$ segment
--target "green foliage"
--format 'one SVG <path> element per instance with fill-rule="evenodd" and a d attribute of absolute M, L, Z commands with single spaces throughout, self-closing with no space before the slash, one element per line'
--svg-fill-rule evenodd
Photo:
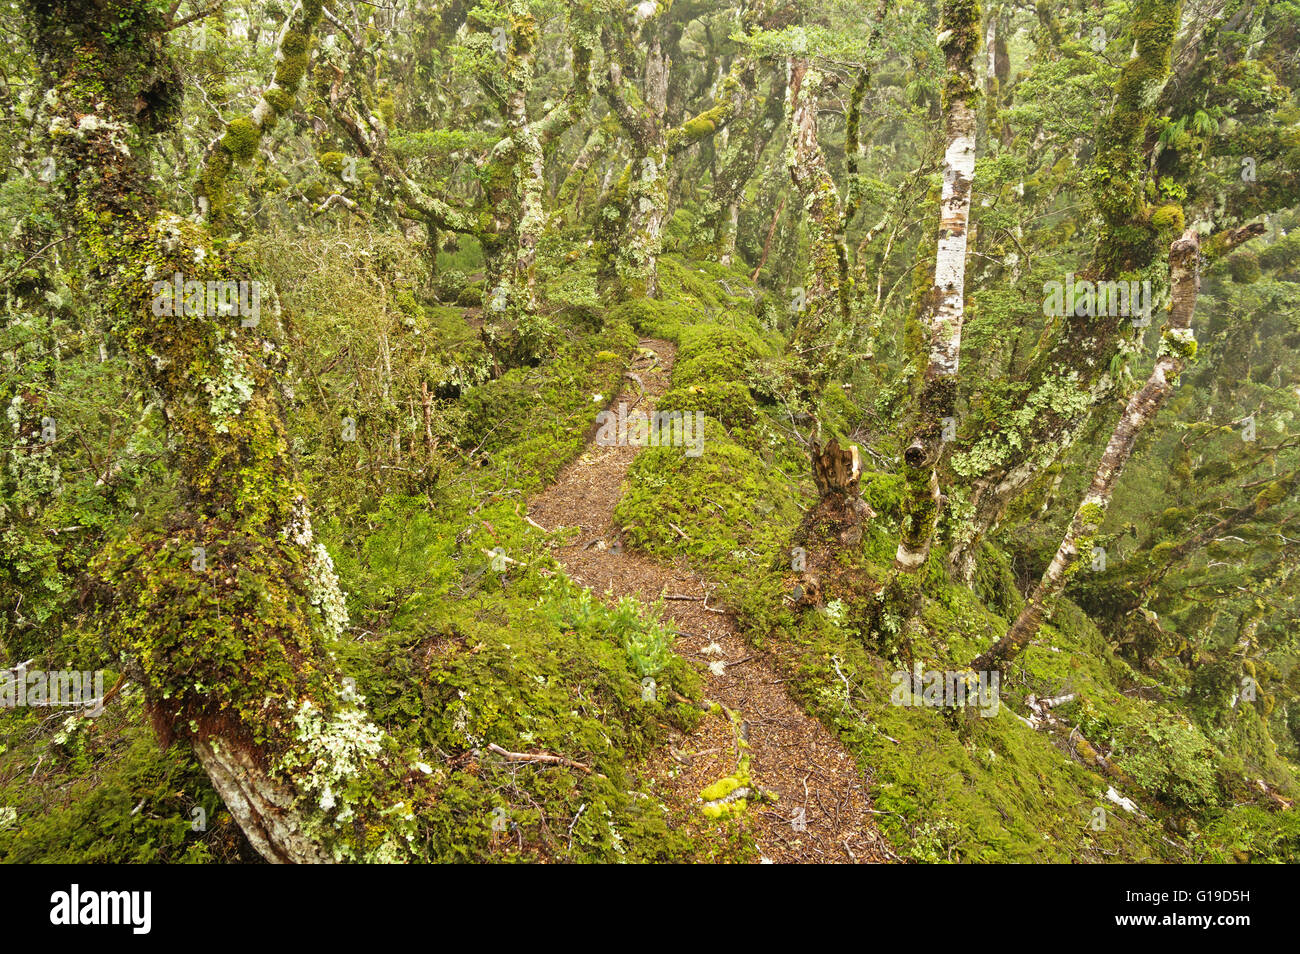
<path fill-rule="evenodd" d="M 245 162 L 249 161 L 255 154 L 260 137 L 259 131 L 250 120 L 241 117 L 231 121 L 221 141 L 223 147 L 236 161 Z"/>
<path fill-rule="evenodd" d="M 1294 864 L 1300 861 L 1300 817 L 1294 812 L 1272 812 L 1256 807 L 1245 807 L 1219 813 L 1212 822 L 1201 830 L 1207 854 L 1204 860 L 1208 863 L 1257 863 Z"/>
<path fill-rule="evenodd" d="M 1198 808 L 1216 801 L 1218 795 L 1212 764 L 1212 750 L 1204 735 L 1190 723 L 1173 717 L 1165 716 L 1149 723 L 1129 727 L 1119 735 L 1116 757 L 1123 771 L 1146 790 L 1174 808 Z"/>
<path fill-rule="evenodd" d="M 128 690 L 98 719 L 63 718 L 64 713 L 8 711 L 0 721 L 0 757 L 14 770 L 0 787 L 0 813 L 10 809 L 13 820 L 0 824 L 0 861 L 10 863 L 113 864 L 142 863 L 196 863 L 239 860 L 240 835 L 194 758 L 180 746 L 162 751 L 142 714 L 139 693 Z"/>
<path fill-rule="evenodd" d="M 614 521 L 632 547 L 697 573 L 779 671 L 780 685 L 833 732 L 870 784 L 875 821 L 899 858 L 921 861 L 1296 861 L 1300 696 L 1293 552 L 1300 482 L 1300 186 L 1292 0 L 1232 6 L 1204 30 L 1179 31 L 1177 0 L 989 8 L 986 87 L 944 66 L 984 40 L 975 1 L 892 5 L 882 31 L 851 3 L 790 8 L 768 30 L 753 6 L 659 4 L 651 24 L 633 29 L 624 7 L 545 4 L 404 5 L 317 43 L 320 3 L 258 8 L 281 45 L 240 42 L 231 5 L 171 31 L 160 3 L 20 5 L 0 58 L 7 123 L 0 131 L 0 269 L 6 288 L 0 334 L 0 662 L 125 672 L 125 688 L 97 721 L 34 709 L 0 712 L 0 859 L 22 862 L 224 862 L 254 858 L 183 739 L 230 721 L 279 769 L 295 723 L 323 746 L 335 702 L 306 717 L 296 703 L 354 678 L 394 778 L 341 778 L 340 797 L 373 811 L 343 847 L 361 855 L 395 835 L 422 861 L 687 861 L 752 857 L 735 818 L 710 842 L 671 816 L 649 766 L 700 719 L 701 681 L 657 607 L 603 598 L 566 576 L 551 554 L 572 530 L 548 534 L 525 520 L 529 498 L 581 455 L 644 335 L 678 345 L 662 409 L 704 415 L 703 454 L 648 447 L 632 463 Z M 958 669 L 1004 634 L 1057 547 L 1133 384 L 1166 354 L 1188 366 L 1104 506 L 1085 507 L 1079 548 L 1106 547 L 1106 570 L 1078 561 L 1031 643 L 1004 671 L 997 715 L 891 705 L 892 674 L 915 666 Z M 927 468 L 900 467 L 926 344 L 915 314 L 932 293 L 944 103 L 981 98 L 954 446 L 945 448 L 934 498 Z M 1202 283 L 1191 337 L 1042 313 L 1046 282 L 1149 277 L 1163 300 L 1168 244 L 1189 225 L 1203 231 Z M 792 192 L 782 86 L 789 57 L 807 59 L 809 86 L 822 86 L 816 144 L 848 214 Z M 818 539 L 807 447 L 813 439 L 857 446 L 871 518 L 842 539 Z M 254 331 L 214 316 L 164 317 L 149 310 L 149 282 L 172 273 L 263 282 L 262 324 Z M 844 245 L 848 320 L 798 335 L 796 287 L 836 275 Z M 351 623 L 322 594 L 323 564 L 288 543 L 290 504 L 303 493 L 341 579 Z M 941 533 L 913 587 L 894 590 L 893 556 L 906 522 L 936 516 Z M 655 116 L 651 36 L 663 31 L 669 111 Z M 708 801 L 763 779 L 746 760 L 699 793 Z M 601 59 L 589 76 L 587 52 L 608 37 L 624 67 L 619 90 Z M 152 691 L 150 716 L 181 744 L 158 748 L 139 685 Z M 1260 220 L 1266 232 L 1233 250 L 1230 229 Z M 973 565 L 946 565 L 952 543 L 970 543 Z M 794 541 L 810 542 L 811 571 L 792 568 Z M 859 114 L 844 115 L 846 81 L 864 96 Z M 741 801 L 702 806 L 725 823 Z M 333 120 L 355 116 L 367 146 Z"/>
<path fill-rule="evenodd" d="M 549 621 L 559 626 L 589 637 L 599 633 L 622 645 L 635 672 L 642 677 L 652 677 L 663 671 L 670 661 L 670 648 L 673 638 L 673 631 L 657 619 L 643 619 L 640 607 L 630 598 L 623 596 L 611 611 L 594 600 L 590 591 L 583 589 L 573 596 L 548 603 L 543 611 Z"/>
<path fill-rule="evenodd" d="M 436 291 L 440 300 L 446 302 L 455 302 L 458 296 L 467 286 L 468 280 L 464 272 L 457 269 L 447 269 L 439 273 L 437 277 Z"/>

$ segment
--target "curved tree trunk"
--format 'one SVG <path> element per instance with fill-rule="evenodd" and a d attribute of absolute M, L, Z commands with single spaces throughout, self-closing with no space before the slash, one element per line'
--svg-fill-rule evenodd
<path fill-rule="evenodd" d="M 723 129 L 735 115 L 740 103 L 736 77 L 744 64 L 738 64 L 724 81 L 721 101 L 673 127 L 668 119 L 671 62 L 660 30 L 676 31 L 681 23 L 660 24 L 661 15 L 670 10 L 669 5 L 658 5 L 645 27 L 647 50 L 639 91 L 625 76 L 636 64 L 629 35 L 608 27 L 600 31 L 608 62 L 600 87 L 613 113 L 632 142 L 634 152 L 616 196 L 612 196 L 606 211 L 618 222 L 616 239 L 613 222 L 602 223 L 604 262 L 599 271 L 603 284 L 617 284 L 620 295 L 658 297 L 658 259 L 662 246 L 662 232 L 669 208 L 670 157 Z"/>
<path fill-rule="evenodd" d="M 241 280 L 238 262 L 203 228 L 159 206 L 145 160 L 148 137 L 171 127 L 179 101 L 179 76 L 165 48 L 162 14 L 153 2 L 32 2 L 28 10 L 51 91 L 46 100 L 59 177 L 94 287 L 101 292 L 113 331 L 164 408 L 186 505 L 161 533 L 142 529 L 104 551 L 91 569 L 107 598 L 102 630 L 109 651 L 142 687 L 147 710 L 162 742 L 187 739 L 251 843 L 270 861 L 309 862 L 348 858 L 404 858 L 399 821 L 381 822 L 373 813 L 386 811 L 403 776 L 389 763 L 383 733 L 368 720 L 357 696 L 341 684 L 326 645 L 347 626 L 346 610 L 328 552 L 316 542 L 283 422 L 279 381 L 285 363 L 268 316 L 231 315 L 209 305 L 200 282 Z M 255 119 L 231 124 L 204 176 L 210 198 L 222 194 L 232 163 L 249 158 L 301 79 L 320 3 L 295 5 L 282 37 L 274 87 L 284 95 L 260 101 Z M 351 780 L 363 780 L 365 803 L 342 791 Z M 184 296 L 173 296 L 178 274 Z"/>

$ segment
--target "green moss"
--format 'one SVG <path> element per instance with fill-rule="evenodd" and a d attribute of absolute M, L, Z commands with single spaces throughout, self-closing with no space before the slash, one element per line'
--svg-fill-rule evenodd
<path fill-rule="evenodd" d="M 637 457 L 630 475 L 631 487 L 616 509 L 616 520 L 636 546 L 665 555 L 684 554 L 707 564 L 740 558 L 743 562 L 762 562 L 764 554 L 774 554 L 784 547 L 798 514 L 781 474 L 767 469 L 760 458 L 732 441 L 715 425 L 706 430 L 703 455 L 687 457 L 679 447 L 646 448 Z M 742 567 L 732 564 L 733 573 Z"/>
<path fill-rule="evenodd" d="M 309 37 L 299 32 L 292 31 L 287 34 L 281 46 L 282 58 L 276 67 L 275 80 L 278 85 L 288 90 L 295 90 L 305 71 L 308 63 Z"/>
<path fill-rule="evenodd" d="M 697 116 L 687 120 L 678 128 L 670 130 L 665 138 L 669 150 L 673 151 L 682 145 L 698 141 L 712 135 L 717 129 L 719 123 L 725 121 L 734 108 L 730 99 L 703 112 Z"/>
<path fill-rule="evenodd" d="M 211 153 L 201 175 L 201 183 L 204 195 L 208 198 L 210 207 L 214 214 L 219 214 L 225 209 L 228 200 L 225 184 L 233 165 L 233 161 L 229 152 L 224 149 L 217 149 Z"/>
<path fill-rule="evenodd" d="M 1253 505 L 1256 513 L 1261 513 L 1285 499 L 1289 491 L 1288 483 L 1284 480 L 1276 480 L 1265 485 L 1256 495 L 1253 501 Z"/>
<path fill-rule="evenodd" d="M 315 613 L 295 571 L 301 560 L 298 549 L 286 543 L 268 546 L 255 537 L 235 532 L 218 533 L 209 528 L 205 533 L 182 529 L 162 538 L 126 539 L 104 553 L 93 569 L 119 596 L 103 621 L 102 634 L 115 653 L 121 653 L 135 677 L 152 688 L 164 722 L 196 735 L 224 720 L 237 719 L 254 744 L 267 745 L 272 752 L 286 741 L 276 720 L 284 714 L 266 706 L 267 699 L 295 700 L 312 691 L 319 697 L 326 673 L 309 676 L 298 673 L 294 658 L 313 658 L 321 649 L 310 621 Z M 206 571 L 192 568 L 195 547 L 203 547 Z"/>
<path fill-rule="evenodd" d="M 273 87 L 266 90 L 263 95 L 266 100 L 272 107 L 277 115 L 282 116 L 290 112 L 293 107 L 295 100 L 294 94 L 284 88 Z"/>
<path fill-rule="evenodd" d="M 1208 852 L 1206 862 L 1215 864 L 1250 863 L 1300 864 L 1300 815 L 1294 811 L 1274 812 L 1251 806 L 1244 807 L 1219 812 L 1211 822 L 1202 827 L 1202 840 Z"/>
<path fill-rule="evenodd" d="M 633 298 L 610 309 L 610 317 L 626 322 L 640 334 L 675 340 L 696 317 L 688 306 L 674 301 L 642 298 Z"/>
<path fill-rule="evenodd" d="M 0 785 L 0 804 L 15 811 L 13 823 L 0 826 L 0 858 L 8 863 L 109 864 L 230 862 L 244 860 L 239 854 L 242 838 L 199 765 L 184 746 L 161 750 L 143 714 L 139 692 L 126 691 L 96 720 L 84 720 L 77 729 L 51 732 L 33 712 L 29 722 L 10 712 L 0 733 L 0 763 L 12 781 Z"/>
<path fill-rule="evenodd" d="M 1097 503 L 1086 503 L 1080 507 L 1077 514 L 1080 525 L 1085 533 L 1094 533 L 1099 529 L 1105 518 L 1106 512 L 1105 507 Z"/>
<path fill-rule="evenodd" d="M 328 172 L 338 175 L 342 173 L 345 156 L 341 153 L 332 151 L 324 153 L 319 156 L 318 161 L 322 169 Z"/>
<path fill-rule="evenodd" d="M 1170 203 L 1157 208 L 1151 215 L 1151 224 L 1157 229 L 1167 233 L 1181 234 L 1185 224 L 1182 206 L 1176 203 Z"/>
<path fill-rule="evenodd" d="M 1172 355 L 1185 364 L 1189 364 L 1195 359 L 1198 348 L 1198 343 L 1190 329 L 1165 329 L 1162 334 L 1158 355 Z"/>
<path fill-rule="evenodd" d="M 467 417 L 462 439 L 467 447 L 481 446 L 503 473 L 509 471 L 513 485 L 527 491 L 544 484 L 580 452 L 603 404 L 593 401 L 594 394 L 609 399 L 621 388 L 622 374 L 637 340 L 631 329 L 611 316 L 604 329 L 588 329 L 559 345 L 552 357 L 537 368 L 516 368 L 465 393 L 461 402 Z M 597 359 L 599 352 L 616 355 L 612 358 Z"/>
<path fill-rule="evenodd" d="M 699 676 L 664 644 L 650 653 L 646 635 L 672 636 L 647 609 L 628 599 L 611 608 L 568 580 L 551 559 L 546 537 L 524 522 L 511 502 L 449 494 L 435 499 L 387 499 L 373 518 L 376 530 L 340 549 L 340 568 L 354 584 L 353 599 L 359 620 L 382 620 L 385 636 L 364 643 L 348 642 L 338 648 L 341 663 L 355 676 L 372 712 L 404 743 L 424 751 L 432 797 L 420 809 L 421 842 L 429 860 L 671 861 L 688 859 L 695 848 L 688 833 L 670 829 L 662 803 L 632 778 L 631 766 L 664 743 L 669 726 L 688 731 L 700 717 L 697 706 L 672 701 L 674 694 L 698 699 Z M 512 751 L 545 751 L 581 761 L 593 771 L 504 762 L 485 750 L 490 742 Z M 488 566 L 482 550 L 499 545 L 517 561 L 499 574 Z M 643 679 L 652 671 L 658 693 L 647 699 Z"/>
<path fill-rule="evenodd" d="M 235 161 L 245 162 L 251 160 L 256 153 L 261 134 L 259 130 L 249 119 L 241 117 L 231 121 L 221 141 L 223 147 Z"/>

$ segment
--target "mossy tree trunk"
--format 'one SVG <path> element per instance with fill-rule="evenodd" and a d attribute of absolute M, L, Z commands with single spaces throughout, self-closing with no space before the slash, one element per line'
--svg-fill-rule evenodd
<path fill-rule="evenodd" d="M 565 225 L 572 226 L 583 220 L 591 188 L 592 170 L 608 147 L 608 138 L 602 125 L 598 124 L 591 128 L 584 143 L 564 177 L 557 194 L 556 208 Z"/>
<path fill-rule="evenodd" d="M 346 858 L 403 857 L 400 811 L 390 825 L 379 824 L 379 815 L 394 810 L 403 772 L 393 770 L 391 745 L 338 676 L 327 646 L 346 627 L 347 612 L 328 552 L 313 536 L 309 512 L 284 429 L 279 383 L 285 363 L 271 316 L 230 315 L 206 301 L 205 286 L 188 287 L 179 302 L 162 293 L 178 272 L 187 283 L 247 279 L 236 253 L 199 225 L 159 206 L 147 159 L 153 137 L 176 123 L 179 74 L 165 47 L 162 14 L 156 3 L 67 0 L 28 5 L 47 84 L 48 128 L 72 229 L 78 233 L 89 287 L 101 296 L 114 333 L 162 404 L 184 496 L 184 508 L 160 529 L 137 529 L 102 553 L 91 569 L 103 595 L 100 627 L 109 651 L 143 690 L 146 708 L 162 742 L 187 740 L 252 845 L 271 862 L 319 862 Z M 295 5 L 284 37 L 306 56 L 320 4 Z M 228 130 L 223 148 L 233 160 L 252 153 L 242 135 L 259 138 L 275 117 L 264 112 L 258 122 Z M 301 71 L 282 57 L 275 87 L 289 96 Z"/>
<path fill-rule="evenodd" d="M 859 484 L 861 466 L 856 447 L 842 445 L 836 436 L 824 432 L 818 410 L 825 389 L 852 361 L 861 336 L 853 308 L 854 288 L 844 236 L 860 205 L 861 191 L 857 176 L 858 132 L 861 107 L 870 83 L 870 70 L 861 68 L 848 102 L 846 144 L 847 197 L 842 202 L 818 136 L 819 101 L 828 80 L 806 56 L 789 56 L 786 65 L 786 165 L 810 240 L 802 286 L 794 291 L 795 325 L 789 346 L 795 363 L 794 377 L 798 398 L 816 418 L 816 429 L 809 442 L 810 459 L 818 492 L 818 503 L 804 519 L 799 535 L 815 545 L 812 528 L 844 545 L 856 545 L 862 537 L 862 523 L 876 514 L 862 497 Z M 883 31 L 888 6 L 881 0 L 868 34 L 868 44 L 873 44 Z"/>
<path fill-rule="evenodd" d="M 976 91 L 974 61 L 980 38 L 980 12 L 977 0 L 945 0 L 940 26 L 947 74 L 943 96 L 946 144 L 933 284 L 922 309 L 921 327 L 928 346 L 928 359 L 917 401 L 916 415 L 901 461 L 906 484 L 903 506 L 903 530 L 893 565 L 901 572 L 915 572 L 926 562 L 935 528 L 939 499 L 938 478 L 939 462 L 946 443 L 945 429 L 956 426 L 954 422 L 964 306 L 967 241 L 976 152 Z"/>
<path fill-rule="evenodd" d="M 755 171 L 764 150 L 781 123 L 785 106 L 785 70 L 773 70 L 766 99 L 757 96 L 757 79 L 752 68 L 740 80 L 749 93 L 736 92 L 736 96 L 746 95 L 749 121 L 738 135 L 734 135 L 728 145 L 727 155 L 717 172 L 711 193 L 701 213 L 711 234 L 714 249 L 722 265 L 731 265 L 734 259 L 741 200 L 744 191 Z"/>
<path fill-rule="evenodd" d="M 1169 319 L 1163 331 L 1160 352 L 1146 384 L 1131 397 L 1106 446 L 1088 490 L 1075 513 L 1053 559 L 1008 632 L 970 665 L 975 672 L 1002 668 L 1027 645 L 1041 626 L 1047 601 L 1058 594 L 1079 565 L 1080 556 L 1091 558 L 1095 538 L 1101 529 L 1116 485 L 1139 437 L 1171 395 L 1180 374 L 1196 351 L 1191 322 L 1199 289 L 1199 234 L 1190 228 L 1171 246 L 1170 261 L 1171 301 Z"/>
<path fill-rule="evenodd" d="M 663 15 L 657 8 L 656 17 L 645 24 L 647 49 L 639 88 L 626 77 L 637 68 L 632 35 L 609 26 L 601 32 L 607 62 L 599 88 L 632 145 L 632 158 L 600 214 L 604 219 L 599 228 L 605 261 L 600 271 L 602 284 L 627 297 L 658 297 L 657 262 L 662 246 L 662 230 L 669 211 L 669 163 L 673 156 L 715 134 L 732 120 L 745 98 L 739 78 L 746 64 L 737 64 L 723 82 L 717 103 L 674 126 L 667 119 L 671 63 L 658 28 Z"/>
<path fill-rule="evenodd" d="M 818 91 L 825 78 L 803 58 L 791 57 L 787 63 L 788 169 L 796 194 L 800 197 L 809 233 L 809 256 L 802 287 L 795 291 L 796 323 L 790 346 L 798 362 L 797 384 L 804 400 L 815 407 L 828 381 L 843 364 L 854 337 L 846 250 L 841 227 L 842 211 L 838 189 L 829 172 L 817 132 Z M 808 447 L 819 496 L 818 503 L 803 522 L 805 530 L 819 524 L 842 544 L 856 544 L 862 536 L 861 522 L 870 512 L 859 492 L 860 464 L 855 447 L 843 447 L 835 437 L 822 434 L 819 426 Z"/>
<path fill-rule="evenodd" d="M 796 194 L 800 197 L 809 237 L 809 250 L 803 285 L 795 291 L 796 325 L 790 344 L 804 367 L 801 386 L 814 400 L 843 361 L 852 330 L 847 254 L 841 227 L 842 215 L 839 191 L 831 175 L 818 138 L 817 120 L 820 89 L 826 78 L 803 57 L 790 57 L 787 66 L 787 109 L 788 123 L 787 166 Z"/>
<path fill-rule="evenodd" d="M 1067 315 L 1057 331 L 1031 359 L 1025 376 L 1030 386 L 1016 401 L 1036 410 L 1026 425 L 992 417 L 982 404 L 963 422 L 951 452 L 970 491 L 970 516 L 953 533 L 954 542 L 947 559 L 951 574 L 968 580 L 982 539 L 1030 482 L 1072 445 L 1114 386 L 1109 371 L 1118 349 L 1135 336 L 1129 315 L 1109 314 L 1117 309 L 1101 309 L 1095 317 Z M 1161 253 L 1161 242 L 1177 237 L 1182 228 L 1182 210 L 1175 205 L 1157 214 L 1144 197 L 1153 138 L 1147 135 L 1161 87 L 1166 78 L 1182 5 L 1181 0 L 1138 0 L 1133 19 L 1134 52 L 1117 82 L 1115 104 L 1102 124 L 1090 177 L 1094 201 L 1102 222 L 1092 262 L 1081 278 L 1108 280 L 1131 278 L 1149 268 Z"/>

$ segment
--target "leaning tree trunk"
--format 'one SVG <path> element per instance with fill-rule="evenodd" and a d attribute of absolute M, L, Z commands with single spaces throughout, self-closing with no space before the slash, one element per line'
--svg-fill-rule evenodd
<path fill-rule="evenodd" d="M 1091 553 L 1095 537 L 1099 533 L 1117 483 L 1139 435 L 1166 402 L 1187 361 L 1195 352 L 1195 341 L 1190 325 L 1199 289 L 1199 234 L 1190 228 L 1171 246 L 1170 261 L 1171 306 L 1168 322 L 1162 333 L 1160 351 L 1147 383 L 1132 396 L 1105 449 L 1093 479 L 1055 555 L 1026 604 L 1005 636 L 970 665 L 975 672 L 1000 668 L 1018 655 L 1038 631 L 1043 619 L 1046 602 L 1060 592 L 1073 572 L 1077 572 L 1079 555 Z"/>
<path fill-rule="evenodd" d="M 945 0 L 941 24 L 947 71 L 944 99 L 946 132 L 941 209 L 933 284 L 922 313 L 922 326 L 929 342 L 929 357 L 918 400 L 917 415 L 902 459 L 906 486 L 903 507 L 903 532 L 894 558 L 897 571 L 916 572 L 927 560 L 937 518 L 939 497 L 937 472 L 947 426 L 951 428 L 955 407 L 964 306 L 965 260 L 975 160 L 976 90 L 973 63 L 979 40 L 980 18 L 978 0 Z"/>
<path fill-rule="evenodd" d="M 558 214 L 562 216 L 565 226 L 572 226 L 582 221 L 588 195 L 592 168 L 608 147 L 605 131 L 600 125 L 596 125 L 589 131 L 583 146 L 574 159 L 560 186 L 555 203 Z"/>
<path fill-rule="evenodd" d="M 187 740 L 251 844 L 270 862 L 301 862 L 404 857 L 406 813 L 396 792 L 404 774 L 392 764 L 391 743 L 367 717 L 356 694 L 341 683 L 326 644 L 347 626 L 347 610 L 326 548 L 314 540 L 303 489 L 290 452 L 279 396 L 284 360 L 268 315 L 230 314 L 207 300 L 206 283 L 246 280 L 235 257 L 202 227 L 160 206 L 146 161 L 150 137 L 173 127 L 180 102 L 179 74 L 164 46 L 165 26 L 159 5 L 149 2 L 32 2 L 27 9 L 50 90 L 44 102 L 69 225 L 78 233 L 91 287 L 99 293 L 113 331 L 164 409 L 185 505 L 161 531 L 139 528 L 100 554 L 91 570 L 102 598 L 101 627 L 108 651 L 142 687 L 147 711 L 161 741 Z M 295 5 L 276 65 L 276 95 L 257 121 L 232 122 L 219 147 L 232 160 L 248 158 L 277 115 L 287 110 L 303 70 L 320 3 Z M 177 273 L 183 294 L 173 298 Z"/>
<path fill-rule="evenodd" d="M 657 262 L 662 246 L 662 230 L 668 207 L 667 160 L 664 121 L 668 92 L 668 63 L 658 32 L 651 23 L 641 96 L 637 96 L 622 73 L 614 39 L 607 30 L 604 35 L 609 62 L 603 86 L 608 103 L 633 141 L 634 155 L 626 173 L 626 187 L 617 205 L 623 220 L 613 247 L 604 249 L 621 293 L 631 296 L 657 297 L 658 291 Z"/>
<path fill-rule="evenodd" d="M 1019 400 L 1037 409 L 1028 422 L 1019 423 L 1013 415 L 996 416 L 986 407 L 974 409 L 954 447 L 954 459 L 963 459 L 969 482 L 969 511 L 947 557 L 951 574 L 969 580 L 980 545 L 1016 498 L 1075 442 L 1099 407 L 1106 406 L 1114 388 L 1108 371 L 1119 346 L 1132 331 L 1129 317 L 1107 308 L 1091 318 L 1071 317 L 1034 355 L 1025 376 L 1030 388 Z M 1093 201 L 1102 222 L 1087 278 L 1107 280 L 1135 275 L 1150 266 L 1163 246 L 1157 222 L 1182 220 L 1180 207 L 1167 206 L 1165 219 L 1157 219 L 1145 193 L 1156 138 L 1148 134 L 1166 78 L 1183 0 L 1138 0 L 1133 13 L 1133 49 L 1116 85 L 1114 106 L 1100 126 L 1094 161 L 1089 172 Z M 1057 28 L 1051 6 L 1040 4 L 1037 11 L 1054 34 Z M 1166 231 L 1167 241 L 1177 237 L 1177 231 Z M 1070 369 L 1063 382 L 1062 369 Z"/>

